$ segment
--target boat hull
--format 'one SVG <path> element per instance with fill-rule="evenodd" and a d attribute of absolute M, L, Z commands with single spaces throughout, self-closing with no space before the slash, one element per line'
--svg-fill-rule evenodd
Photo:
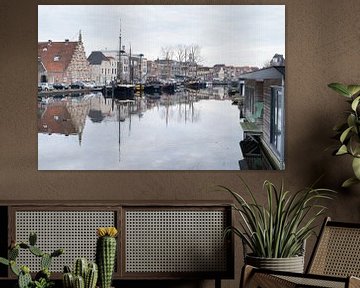
<path fill-rule="evenodd" d="M 133 99 L 134 97 L 135 91 L 135 87 L 132 85 L 116 85 L 114 86 L 109 86 L 103 87 L 102 92 L 105 97 L 110 98 L 114 97 L 115 98 L 124 100 L 129 99 Z"/>

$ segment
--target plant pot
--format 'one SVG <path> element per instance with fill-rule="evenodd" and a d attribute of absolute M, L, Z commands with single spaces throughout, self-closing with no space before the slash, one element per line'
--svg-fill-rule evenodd
<path fill-rule="evenodd" d="M 246 255 L 245 259 L 245 263 L 252 266 L 259 268 L 272 270 L 279 271 L 294 272 L 303 273 L 304 271 L 304 256 L 298 256 L 286 258 L 269 258 L 257 257 L 249 255 Z"/>

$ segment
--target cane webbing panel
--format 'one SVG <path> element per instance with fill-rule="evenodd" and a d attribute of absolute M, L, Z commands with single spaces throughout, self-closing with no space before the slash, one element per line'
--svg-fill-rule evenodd
<path fill-rule="evenodd" d="M 37 246 L 45 252 L 50 253 L 57 249 L 62 248 L 66 251 L 64 254 L 53 259 L 50 269 L 53 272 L 62 272 L 64 264 L 72 267 L 74 260 L 79 257 L 84 257 L 91 261 L 95 261 L 96 241 L 96 228 L 105 226 L 115 226 L 115 211 L 16 211 L 16 242 L 23 241 L 28 244 L 29 232 L 36 232 L 37 236 Z M 28 251 L 21 249 L 18 259 L 18 263 L 22 263 L 28 265 L 31 271 L 39 271 L 40 267 L 40 258 L 33 255 Z"/>
<path fill-rule="evenodd" d="M 315 274 L 337 276 L 353 276 L 360 277 L 360 229 L 358 228 L 326 226 L 323 232 L 322 237 L 317 250 L 316 255 L 310 269 L 309 273 Z"/>
<path fill-rule="evenodd" d="M 293 287 L 320 287 L 325 288 L 323 287 L 330 288 L 345 288 L 345 278 L 343 282 L 336 281 L 326 280 L 318 278 L 308 278 L 304 277 L 304 278 L 300 277 L 286 276 L 276 276 L 282 279 L 286 280 L 297 285 Z"/>
<path fill-rule="evenodd" d="M 157 272 L 221 272 L 226 271 L 227 267 L 225 246 L 223 238 L 223 232 L 226 226 L 226 217 L 224 211 L 211 211 L 199 210 L 195 211 L 187 210 L 138 210 L 138 211 L 125 211 L 125 248 L 126 252 L 125 267 L 125 272 L 144 272 L 146 273 Z"/>

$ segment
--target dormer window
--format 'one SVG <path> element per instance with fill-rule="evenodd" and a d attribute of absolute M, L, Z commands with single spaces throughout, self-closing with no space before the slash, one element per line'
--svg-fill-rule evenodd
<path fill-rule="evenodd" d="M 60 60 L 60 56 L 59 55 L 55 55 L 57 56 L 54 56 L 54 61 L 57 62 Z"/>

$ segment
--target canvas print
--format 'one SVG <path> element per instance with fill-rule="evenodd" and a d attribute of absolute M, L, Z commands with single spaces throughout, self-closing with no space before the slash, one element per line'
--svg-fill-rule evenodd
<path fill-rule="evenodd" d="M 38 5 L 38 99 L 37 103 L 38 151 L 38 170 L 284 170 L 285 164 L 285 5 Z"/>

